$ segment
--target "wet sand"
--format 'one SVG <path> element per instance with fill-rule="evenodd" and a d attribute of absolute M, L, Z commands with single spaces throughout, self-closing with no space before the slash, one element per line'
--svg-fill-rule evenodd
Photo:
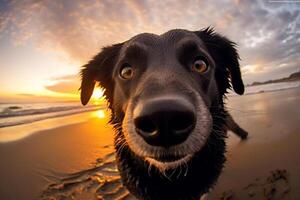
<path fill-rule="evenodd" d="M 26 200 L 39 199 L 41 194 L 47 187 L 50 184 L 57 181 L 56 178 L 61 177 L 62 174 L 85 170 L 94 166 L 97 160 L 113 152 L 113 148 L 112 144 L 113 138 L 113 133 L 111 128 L 107 123 L 107 118 L 100 118 L 94 117 L 87 122 L 65 126 L 49 130 L 39 132 L 18 141 L 0 144 L 0 155 L 1 159 L 0 172 L 1 181 L 0 186 L 0 199 L 24 199 Z M 86 117 L 84 113 L 73 117 L 77 118 L 80 116 Z M 65 118 L 60 119 L 65 121 Z M 95 116 L 93 113 L 91 116 Z"/>
<path fill-rule="evenodd" d="M 228 160 L 221 176 L 216 186 L 209 196 L 209 199 L 219 199 L 226 196 L 230 199 L 300 199 L 300 155 L 299 157 L 300 145 L 300 88 L 279 91 L 231 98 L 228 106 L 235 119 L 239 122 L 239 124 L 249 132 L 250 137 L 246 142 L 241 142 L 231 133 L 229 133 L 228 148 L 227 156 Z M 287 180 L 283 177 L 272 177 L 278 175 L 286 176 Z"/>
<path fill-rule="evenodd" d="M 84 199 L 133 199 L 122 186 L 119 179 L 118 172 L 115 166 L 112 142 L 113 138 L 112 128 L 106 124 L 108 118 L 99 118 L 95 117 L 86 122 L 65 126 L 40 132 L 17 141 L 0 144 L 0 155 L 1 159 L 0 172 L 0 199 Z M 210 199 L 300 199 L 300 161 L 299 157 L 300 145 L 300 110 L 299 106 L 300 98 L 300 88 L 249 95 L 238 97 L 229 97 L 228 108 L 237 122 L 250 133 L 250 138 L 242 143 L 234 134 L 229 133 L 228 143 L 227 162 L 222 174 L 213 190 L 205 198 Z"/>

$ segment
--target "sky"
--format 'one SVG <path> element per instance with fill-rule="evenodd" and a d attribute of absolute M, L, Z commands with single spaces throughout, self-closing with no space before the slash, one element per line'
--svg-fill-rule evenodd
<path fill-rule="evenodd" d="M 238 44 L 238 48 L 241 59 L 241 65 L 244 82 L 248 84 L 257 81 L 262 81 L 284 77 L 292 73 L 300 70 L 300 2 L 295 0 L 218 0 L 214 1 L 194 0 L 167 0 L 163 1 L 151 0 L 115 0 L 87 0 L 83 1 L 69 0 L 33 0 L 16 1 L 0 0 L 0 102 L 31 100 L 40 101 L 56 99 L 78 99 L 78 89 L 80 85 L 80 78 L 78 74 L 80 67 L 84 64 L 104 46 L 125 41 L 137 34 L 147 32 L 161 34 L 171 29 L 178 28 L 192 30 L 198 30 L 210 26 L 214 27 L 216 31 L 226 36 Z"/>

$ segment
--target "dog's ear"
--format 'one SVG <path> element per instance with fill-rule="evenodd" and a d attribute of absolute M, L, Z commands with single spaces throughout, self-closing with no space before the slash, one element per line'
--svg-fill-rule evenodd
<path fill-rule="evenodd" d="M 213 58 L 217 66 L 216 73 L 216 77 L 219 88 L 222 94 L 226 93 L 226 89 L 230 88 L 229 79 L 233 88 L 236 93 L 242 95 L 244 92 L 244 85 L 241 76 L 239 61 L 239 56 L 235 47 L 236 45 L 235 43 L 229 40 L 225 37 L 215 33 L 211 27 L 195 32 L 200 39 L 204 42 L 209 52 Z"/>
<path fill-rule="evenodd" d="M 93 59 L 89 61 L 89 63 L 83 66 L 81 70 L 81 80 L 82 80 L 80 89 L 81 91 L 81 104 L 86 105 L 90 99 L 92 95 L 96 82 L 99 82 L 99 85 L 104 88 L 105 92 L 104 93 L 110 105 L 112 98 L 114 84 L 112 80 L 112 74 L 114 66 L 120 50 L 123 44 L 122 43 L 118 44 L 103 48 Z"/>

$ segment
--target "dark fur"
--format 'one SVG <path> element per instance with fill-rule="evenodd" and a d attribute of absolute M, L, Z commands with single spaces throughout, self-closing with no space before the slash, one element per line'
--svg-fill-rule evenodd
<path fill-rule="evenodd" d="M 219 93 L 210 110 L 213 120 L 214 131 L 210 135 L 205 146 L 189 161 L 188 172 L 185 168 L 168 171 L 164 174 L 160 172 L 154 167 L 149 168 L 148 163 L 134 154 L 127 144 L 123 148 L 115 142 L 117 164 L 124 184 L 133 195 L 140 199 L 198 199 L 203 194 L 207 192 L 217 179 L 223 167 L 225 160 L 225 141 L 227 128 L 226 123 L 227 113 L 224 107 L 223 100 L 228 89 L 232 86 L 235 92 L 243 95 L 244 89 L 239 66 L 239 57 L 235 48 L 235 44 L 226 38 L 216 33 L 211 29 L 208 28 L 203 30 L 194 32 L 205 44 L 206 48 L 216 64 L 215 77 Z M 103 48 L 101 52 L 92 59 L 87 65 L 83 66 L 82 72 L 81 99 L 83 105 L 87 103 L 93 91 L 94 85 L 98 82 L 104 88 L 109 107 L 112 111 L 111 119 L 110 123 L 114 125 L 116 131 L 115 140 L 124 139 L 121 126 L 125 113 L 118 107 L 113 106 L 115 102 L 114 91 L 115 84 L 112 78 L 112 73 L 121 49 L 124 43 L 120 43 L 109 47 Z M 117 103 L 122 105 L 122 102 Z M 184 174 L 181 170 L 185 171 Z"/>

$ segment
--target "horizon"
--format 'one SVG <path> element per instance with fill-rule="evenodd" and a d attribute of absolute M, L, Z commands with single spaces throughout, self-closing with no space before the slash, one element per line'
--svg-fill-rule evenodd
<path fill-rule="evenodd" d="M 278 3 L 271 1 L 237 1 L 239 0 L 206 2 L 191 1 L 190 3 L 183 3 L 179 1 L 156 2 L 146 1 L 126 1 L 119 3 L 92 0 L 87 2 L 73 1 L 58 2 L 54 1 L 26 1 L 22 2 L 14 1 L 0 1 L 0 77 L 1 81 L 0 90 L 1 95 L 0 102 L 40 102 L 79 101 L 80 78 L 78 74 L 81 66 L 88 62 L 102 47 L 127 40 L 137 34 L 144 32 L 149 32 L 157 34 L 161 34 L 171 29 L 178 28 L 193 30 L 198 30 L 210 26 L 214 27 L 215 31 L 222 34 L 238 44 L 237 48 L 241 58 L 241 67 L 245 85 L 286 77 L 293 73 L 299 71 L 300 61 L 300 7 L 295 6 L 293 2 Z M 165 12 L 161 12 L 161 8 L 168 8 Z M 217 8 L 223 8 L 217 12 L 212 12 Z M 189 12 L 179 12 L 185 9 Z"/>

